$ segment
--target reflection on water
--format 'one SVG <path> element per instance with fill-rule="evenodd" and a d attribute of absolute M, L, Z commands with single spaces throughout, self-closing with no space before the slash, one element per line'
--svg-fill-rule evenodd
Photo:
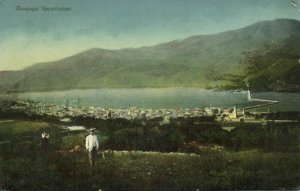
<path fill-rule="evenodd" d="M 203 108 L 210 105 L 215 106 L 230 107 L 241 103 L 247 101 L 247 92 L 218 91 L 192 88 L 163 88 L 159 89 L 155 88 L 145 88 L 141 89 L 102 89 L 80 90 L 73 90 L 49 92 L 43 92 L 23 93 L 19 95 L 19 98 L 24 99 L 33 99 L 39 101 L 50 103 L 76 105 L 93 106 L 117 108 L 127 107 L 150 108 Z M 264 92 L 266 93 L 252 93 L 252 98 L 268 99 L 280 101 L 280 103 L 269 107 L 273 110 L 284 111 L 300 110 L 300 93 Z"/>

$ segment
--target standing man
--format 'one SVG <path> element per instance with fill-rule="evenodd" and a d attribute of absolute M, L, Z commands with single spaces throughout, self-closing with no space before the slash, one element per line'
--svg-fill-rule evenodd
<path fill-rule="evenodd" d="M 86 138 L 86 150 L 87 150 L 89 154 L 88 154 L 91 167 L 92 166 L 96 165 L 95 164 L 97 150 L 99 149 L 99 143 L 97 135 L 95 135 L 94 130 L 95 129 L 91 129 L 89 132 L 89 134 Z"/>
<path fill-rule="evenodd" d="M 41 136 L 42 136 L 42 147 L 44 154 L 47 154 L 49 141 L 49 136 L 50 138 L 49 134 L 44 131 Z"/>

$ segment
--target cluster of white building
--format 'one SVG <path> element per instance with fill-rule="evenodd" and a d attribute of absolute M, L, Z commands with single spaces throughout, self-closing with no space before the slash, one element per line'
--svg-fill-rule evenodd
<path fill-rule="evenodd" d="M 54 116 L 60 118 L 70 118 L 79 116 L 96 118 L 97 119 L 120 118 L 130 119 L 143 118 L 149 119 L 158 117 L 169 118 L 188 117 L 192 117 L 211 116 L 215 114 L 212 110 L 208 108 L 202 109 L 198 108 L 188 109 L 144 109 L 132 107 L 130 108 L 121 108 L 117 109 L 111 108 L 91 107 L 79 106 L 72 106 L 49 104 L 39 102 L 27 101 L 20 101 L 14 105 L 9 108 L 13 110 L 26 111 L 26 112 L 38 115 Z"/>

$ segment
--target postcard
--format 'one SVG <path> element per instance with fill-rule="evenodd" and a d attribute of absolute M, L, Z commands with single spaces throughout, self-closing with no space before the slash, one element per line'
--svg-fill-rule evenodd
<path fill-rule="evenodd" d="M 300 190 L 300 0 L 78 0 L 0 0 L 0 191 L 27 190 L 171 190 Z"/>

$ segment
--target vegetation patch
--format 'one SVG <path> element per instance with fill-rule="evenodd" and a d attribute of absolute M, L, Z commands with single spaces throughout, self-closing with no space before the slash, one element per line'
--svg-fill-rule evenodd
<path fill-rule="evenodd" d="M 97 156 L 96 167 L 90 168 L 87 153 L 84 148 L 85 138 L 85 133 L 63 131 L 55 125 L 50 125 L 42 121 L 22 121 L 18 120 L 0 124 L 1 134 L 5 134 L 10 142 L 0 147 L 0 188 L 11 190 L 118 190 L 122 189 L 131 190 L 189 190 L 193 189 L 206 190 L 259 189 L 293 189 L 299 187 L 300 177 L 300 157 L 299 150 L 291 149 L 299 145 L 299 136 L 298 127 L 276 127 L 263 129 L 259 127 L 239 127 L 228 132 L 210 122 L 206 122 L 197 127 L 189 126 L 180 126 L 188 122 L 181 121 L 180 125 L 171 127 L 166 125 L 156 128 L 142 126 L 123 128 L 120 123 L 113 131 L 109 131 L 109 124 L 102 130 L 99 126 L 101 145 L 101 151 L 106 150 L 103 159 L 100 151 Z M 43 154 L 40 142 L 40 133 L 45 130 L 50 133 L 50 143 L 48 153 Z M 266 141 L 265 145 L 259 146 L 262 141 Z"/>

